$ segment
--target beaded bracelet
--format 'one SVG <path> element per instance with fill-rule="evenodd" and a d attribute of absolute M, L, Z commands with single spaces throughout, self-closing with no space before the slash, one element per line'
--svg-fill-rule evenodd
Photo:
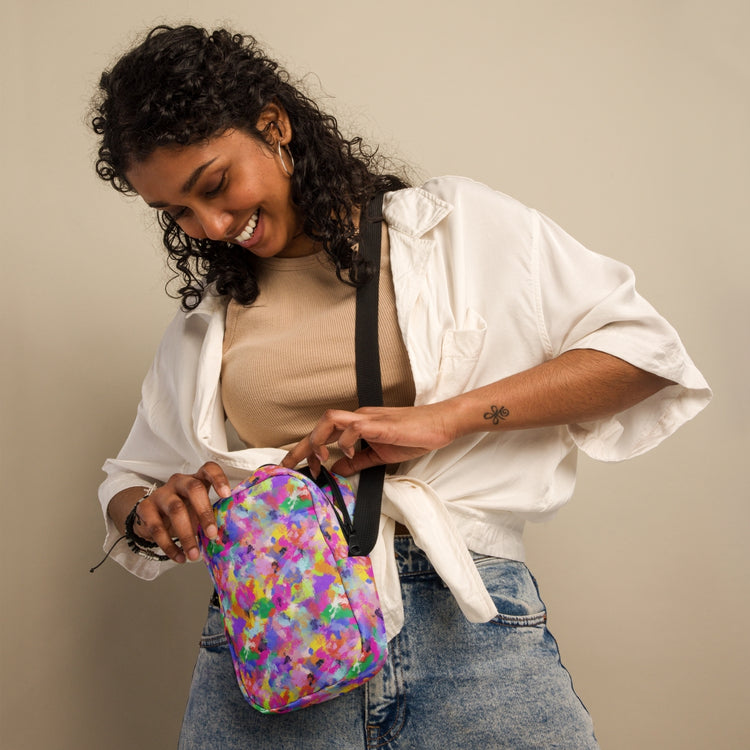
<path fill-rule="evenodd" d="M 141 502 L 151 495 L 158 485 L 152 484 L 143 496 L 138 501 L 128 515 L 125 522 L 126 533 L 121 536 L 114 542 L 106 553 L 103 559 L 96 565 L 89 570 L 91 574 L 100 567 L 109 557 L 114 549 L 121 541 L 126 540 L 129 548 L 135 553 L 148 559 L 163 561 L 169 559 L 168 556 L 153 552 L 152 549 L 158 546 L 156 543 L 145 539 L 136 534 L 133 527 L 137 514 L 137 510 Z"/>
<path fill-rule="evenodd" d="M 168 555 L 158 553 L 153 551 L 154 548 L 159 547 L 157 543 L 143 538 L 135 532 L 134 525 L 136 521 L 138 508 L 141 503 L 152 494 L 156 487 L 155 483 L 149 487 L 147 492 L 138 500 L 126 518 L 125 523 L 125 536 L 127 544 L 131 551 L 147 559 L 153 560 L 164 561 L 170 559 Z M 177 538 L 172 540 L 177 543 Z"/>

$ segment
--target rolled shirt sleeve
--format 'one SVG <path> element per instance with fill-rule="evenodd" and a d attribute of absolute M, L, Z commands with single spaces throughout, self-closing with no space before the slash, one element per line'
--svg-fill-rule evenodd
<path fill-rule="evenodd" d="M 125 443 L 116 458 L 107 460 L 102 468 L 107 475 L 99 488 L 99 498 L 105 523 L 106 533 L 103 546 L 106 551 L 114 544 L 120 535 L 107 511 L 111 498 L 119 492 L 132 487 L 147 487 L 154 483 L 162 483 L 174 473 L 186 472 L 188 468 L 185 458 L 178 453 L 175 446 L 185 443 L 179 434 L 177 419 L 161 420 L 157 425 L 152 422 L 153 403 L 160 397 L 156 361 L 145 379 L 142 389 L 142 397 L 133 426 Z M 152 580 L 175 564 L 170 561 L 153 561 L 132 553 L 125 543 L 121 542 L 112 550 L 111 557 L 136 576 L 146 580 Z"/>
<path fill-rule="evenodd" d="M 541 334 L 552 358 L 572 349 L 593 349 L 613 355 L 649 372 L 659 375 L 675 383 L 627 410 L 607 419 L 571 425 L 567 428 L 576 445 L 592 458 L 608 461 L 618 461 L 638 455 L 654 447 L 703 409 L 712 396 L 709 386 L 690 358 L 676 331 L 636 290 L 633 271 L 624 264 L 588 250 L 545 216 L 535 212 L 534 252 L 538 263 L 538 293 Z"/>

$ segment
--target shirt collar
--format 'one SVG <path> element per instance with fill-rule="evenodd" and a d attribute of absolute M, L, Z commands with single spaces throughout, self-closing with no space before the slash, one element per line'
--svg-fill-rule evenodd
<path fill-rule="evenodd" d="M 386 223 L 390 228 L 412 237 L 418 238 L 433 228 L 453 210 L 452 206 L 421 188 L 409 188 L 385 194 L 383 205 L 383 213 Z"/>

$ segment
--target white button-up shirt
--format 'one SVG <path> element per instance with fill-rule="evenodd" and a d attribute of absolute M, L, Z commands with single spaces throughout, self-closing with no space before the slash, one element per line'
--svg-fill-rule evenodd
<path fill-rule="evenodd" d="M 707 404 L 711 394 L 708 385 L 687 354 L 676 332 L 636 291 L 630 268 L 586 249 L 545 216 L 485 186 L 463 178 L 447 177 L 384 196 L 384 216 L 388 231 L 397 314 L 412 369 L 418 405 L 437 402 L 517 373 L 574 348 L 604 351 L 675 382 L 634 407 L 608 419 L 565 426 L 474 434 L 401 465 L 397 474 L 386 479 L 380 537 L 372 558 L 390 637 L 402 624 L 401 600 L 392 549 L 393 521 L 405 522 L 472 622 L 489 620 L 496 612 L 467 551 L 523 560 L 523 523 L 549 517 L 570 498 L 574 485 L 577 447 L 598 460 L 623 460 L 654 447 Z M 145 381 L 135 423 L 118 457 L 105 462 L 106 477 L 99 492 L 107 528 L 106 549 L 118 536 L 106 510 L 110 498 L 124 488 L 166 481 L 174 472 L 192 473 L 209 459 L 221 465 L 231 482 L 238 482 L 261 464 L 280 462 L 286 452 L 275 448 L 243 448 L 226 423 L 219 388 L 226 301 L 208 293 L 194 311 L 178 314 L 167 329 Z M 112 556 L 134 574 L 149 580 L 174 564 L 144 560 L 120 544 Z"/>

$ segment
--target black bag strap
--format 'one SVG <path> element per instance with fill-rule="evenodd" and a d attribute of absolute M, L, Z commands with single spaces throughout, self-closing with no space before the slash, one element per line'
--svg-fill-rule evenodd
<path fill-rule="evenodd" d="M 357 288 L 355 331 L 355 356 L 359 406 L 379 406 L 383 405 L 378 334 L 378 304 L 381 248 L 383 193 L 378 193 L 362 211 L 360 218 L 359 252 L 368 263 L 371 275 L 367 283 Z M 353 524 L 354 529 L 349 541 L 349 556 L 368 555 L 374 546 L 378 535 L 385 465 L 364 469 L 360 474 Z M 366 441 L 362 440 L 362 448 L 366 447 Z"/>

